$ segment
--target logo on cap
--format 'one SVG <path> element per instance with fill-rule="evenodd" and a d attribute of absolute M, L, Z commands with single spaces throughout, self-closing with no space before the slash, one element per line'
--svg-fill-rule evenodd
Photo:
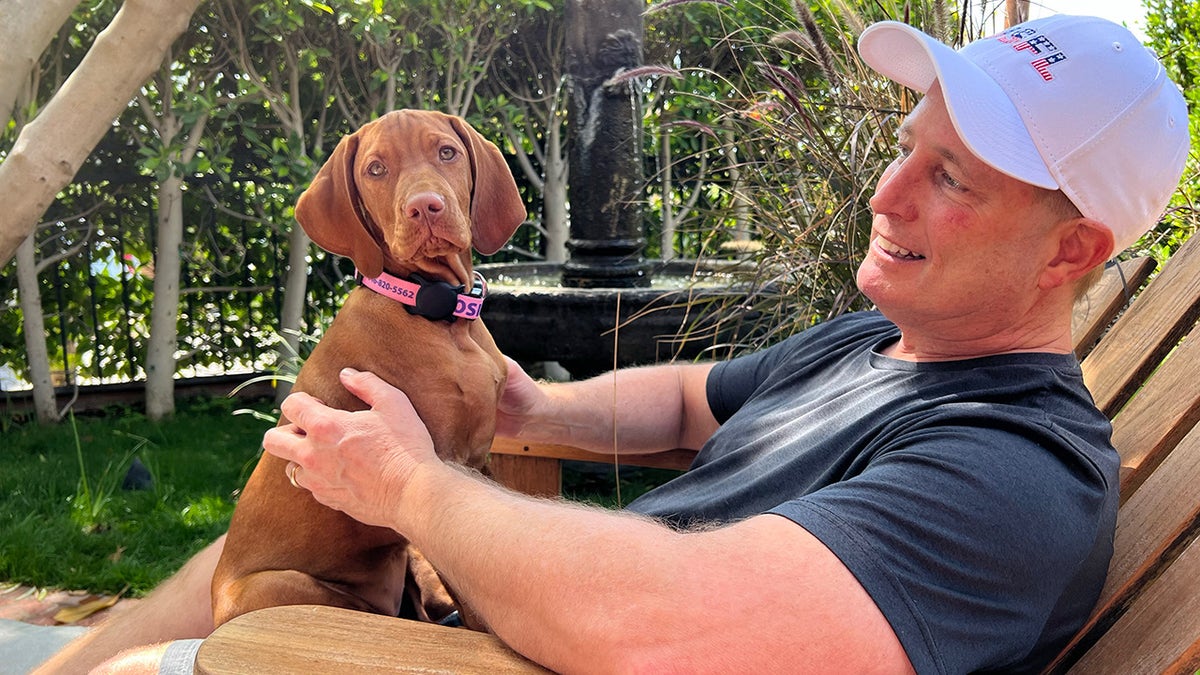
<path fill-rule="evenodd" d="M 1029 63 L 1035 69 L 1044 81 L 1050 81 L 1054 79 L 1050 69 L 1052 65 L 1065 61 L 1068 57 L 1045 35 L 1030 27 L 1018 27 L 1004 32 L 996 36 L 997 40 L 1012 47 L 1016 51 L 1024 51 L 1041 57 Z"/>
<path fill-rule="evenodd" d="M 1061 52 L 1056 52 L 1044 58 L 1033 61 L 1031 64 L 1045 81 L 1053 80 L 1053 76 L 1050 72 L 1049 67 L 1053 64 L 1066 60 L 1067 56 Z"/>

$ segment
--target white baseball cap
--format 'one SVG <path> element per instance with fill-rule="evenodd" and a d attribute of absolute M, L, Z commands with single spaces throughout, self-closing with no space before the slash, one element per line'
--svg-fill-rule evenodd
<path fill-rule="evenodd" d="M 1188 112 L 1183 97 L 1153 54 L 1126 28 L 1107 20 L 1094 17 L 1056 15 L 1022 23 L 991 37 L 978 40 L 957 51 L 909 25 L 889 20 L 871 25 L 861 36 L 858 49 L 864 61 L 882 75 L 923 94 L 938 80 L 957 134 L 978 158 L 1005 174 L 1041 188 L 1062 190 L 1083 215 L 1105 224 L 1114 234 L 1114 255 L 1131 245 L 1156 224 L 1179 182 L 1189 149 Z"/>

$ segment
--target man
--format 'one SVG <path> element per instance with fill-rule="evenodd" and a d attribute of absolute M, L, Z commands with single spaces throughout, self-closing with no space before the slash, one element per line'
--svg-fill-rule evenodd
<path fill-rule="evenodd" d="M 499 433 L 610 451 L 615 387 L 617 445 L 628 452 L 700 448 L 694 469 L 616 513 L 517 496 L 438 460 L 406 397 L 369 373 L 343 372 L 343 383 L 373 408 L 358 414 L 332 410 L 303 393 L 288 398 L 282 411 L 295 423 L 267 432 L 264 448 L 288 460 L 300 489 L 364 522 L 393 528 L 412 540 L 498 636 L 523 654 L 555 670 L 909 672 L 1027 671 L 1043 665 L 1085 619 L 1103 584 L 1116 515 L 1118 458 L 1109 443 L 1109 423 L 1092 403 L 1071 350 L 1070 317 L 1076 293 L 1104 262 L 1152 226 L 1179 179 L 1187 149 L 1187 113 L 1177 88 L 1129 32 L 1104 20 L 1059 16 L 1027 23 L 955 52 L 910 27 L 885 21 L 865 31 L 859 49 L 869 65 L 926 96 L 899 129 L 899 155 L 878 182 L 870 247 L 858 274 L 858 286 L 880 309 L 831 320 L 762 352 L 728 362 L 633 369 L 579 383 L 540 386 L 514 366 L 501 404 Z M 96 650 L 208 632 L 207 588 L 220 541 L 129 614 L 122 638 L 110 628 L 86 638 Z M 156 665 L 162 648 L 123 656 L 109 666 Z M 190 660 L 183 642 L 169 650 Z"/>

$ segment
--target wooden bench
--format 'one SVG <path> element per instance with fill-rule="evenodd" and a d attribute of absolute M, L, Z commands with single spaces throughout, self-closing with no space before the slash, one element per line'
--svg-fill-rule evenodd
<path fill-rule="evenodd" d="M 1113 420 L 1114 442 L 1122 457 L 1121 486 L 1122 500 L 1109 576 L 1093 616 L 1047 671 L 1058 673 L 1196 673 L 1200 666 L 1200 430 L 1200 339 L 1187 339 L 1200 315 L 1200 238 L 1192 238 L 1177 251 L 1158 276 L 1138 290 L 1152 272 L 1153 261 L 1141 258 L 1112 267 L 1076 311 L 1073 324 L 1077 354 L 1083 358 L 1084 377 L 1098 404 Z M 329 608 L 303 606 L 275 608 L 244 615 L 220 627 L 202 644 L 195 672 L 210 674 L 257 672 L 457 672 L 462 673 L 545 672 L 505 647 L 495 636 Z M 563 446 L 528 444 L 512 439 L 498 439 L 493 447 L 493 474 L 506 485 L 533 494 L 559 494 L 562 460 L 612 461 L 605 457 Z M 621 464 L 686 469 L 695 453 L 674 451 L 638 457 L 621 456 Z"/>

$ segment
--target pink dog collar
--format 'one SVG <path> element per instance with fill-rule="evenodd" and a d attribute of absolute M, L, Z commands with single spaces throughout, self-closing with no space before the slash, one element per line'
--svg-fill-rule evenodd
<path fill-rule="evenodd" d="M 359 274 L 363 285 L 380 294 L 400 302 L 411 313 L 433 320 L 453 321 L 457 317 L 472 320 L 479 318 L 486 290 L 486 282 L 478 272 L 473 272 L 473 284 L 469 293 L 464 293 L 465 287 L 461 285 L 455 286 L 440 280 L 428 280 L 416 274 L 411 275 L 412 282 L 383 272 L 379 277 L 368 278 Z"/>

